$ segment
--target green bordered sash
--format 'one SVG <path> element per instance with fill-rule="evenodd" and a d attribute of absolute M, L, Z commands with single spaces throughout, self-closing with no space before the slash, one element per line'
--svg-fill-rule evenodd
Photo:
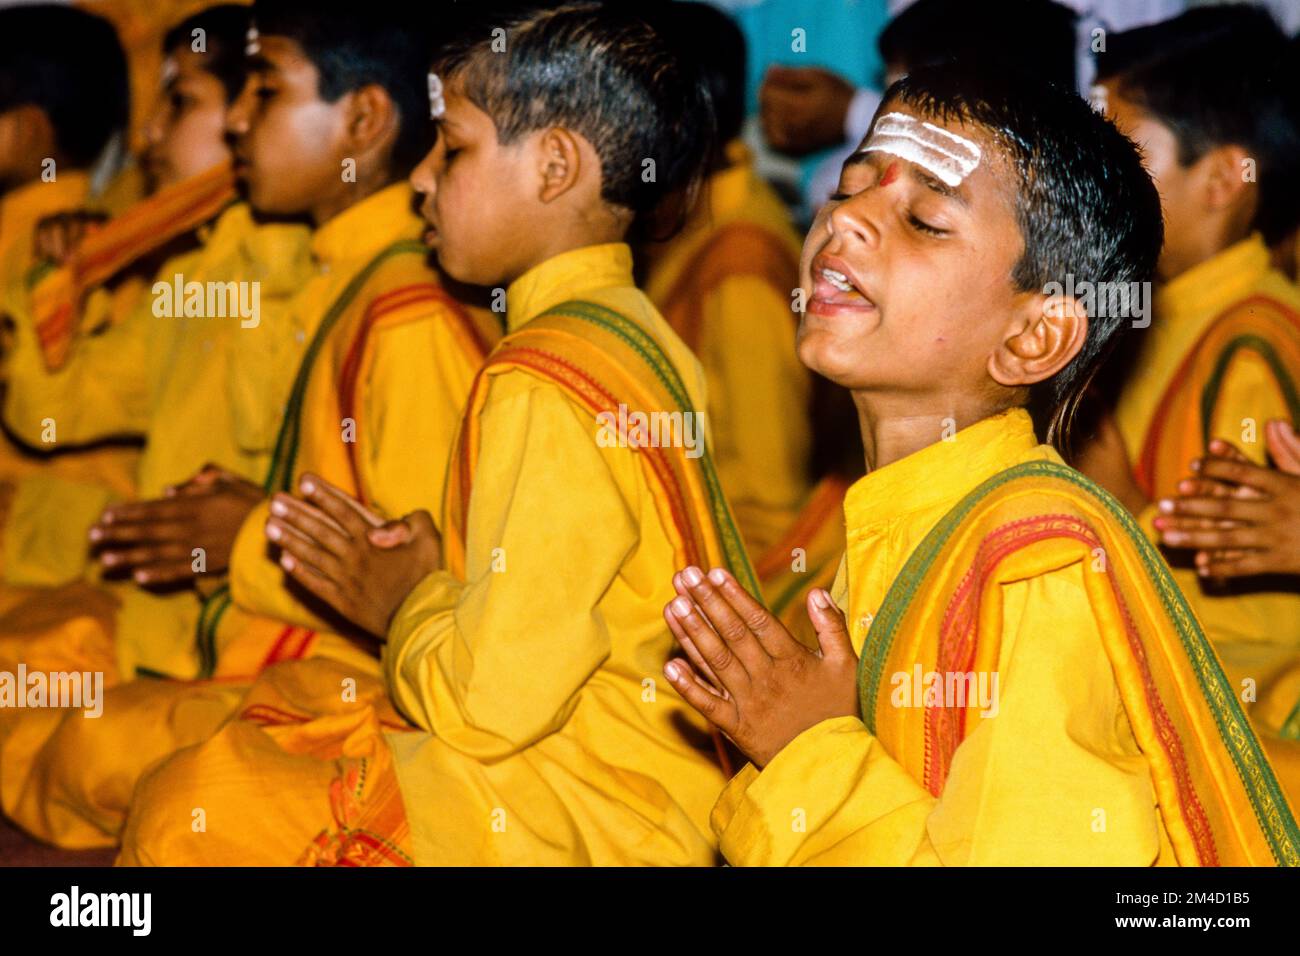
<path fill-rule="evenodd" d="M 1120 503 L 1079 473 L 1054 461 L 1034 461 L 1009 468 L 980 485 L 948 512 L 919 544 L 892 585 L 872 623 L 860 656 L 858 676 L 863 721 L 889 748 L 903 738 L 913 742 L 908 753 L 890 751 L 934 794 L 941 792 L 951 759 L 974 712 L 956 708 L 896 708 L 882 689 L 885 675 L 921 665 L 925 670 L 971 670 L 979 642 L 1000 637 L 977 633 L 983 582 L 995 583 L 997 563 L 1038 542 L 1064 547 L 1058 567 L 1103 554 L 1103 573 L 1083 575 L 1090 599 L 1106 611 L 1103 639 L 1135 736 L 1148 762 L 1171 841 L 1181 864 L 1300 865 L 1300 830 L 1279 784 L 1219 662 L 1164 561 Z"/>
<path fill-rule="evenodd" d="M 1203 455 L 1211 438 L 1224 437 L 1211 434 L 1224 383 L 1233 360 L 1242 354 L 1255 354 L 1267 365 L 1287 407 L 1292 424 L 1300 427 L 1300 393 L 1295 380 L 1300 373 L 1300 316 L 1289 306 L 1269 296 L 1254 295 L 1231 306 L 1215 319 L 1190 350 L 1172 376 L 1149 423 L 1134 463 L 1134 477 L 1149 499 L 1172 494 L 1178 480 L 1185 477 L 1189 461 Z"/>
<path fill-rule="evenodd" d="M 449 466 L 444 522 L 447 563 L 452 572 L 464 575 L 464 537 L 478 444 L 477 425 L 492 372 L 519 367 L 553 382 L 594 414 L 616 414 L 619 404 L 638 411 L 696 414 L 688 392 L 678 372 L 659 344 L 639 324 L 600 304 L 575 299 L 552 308 L 502 340 L 475 381 Z M 646 447 L 635 449 L 643 456 L 660 513 L 681 538 L 686 563 L 709 565 L 723 562 L 749 592 L 759 594 L 757 581 L 721 488 L 706 441 L 702 455 L 691 460 L 680 448 Z"/>
<path fill-rule="evenodd" d="M 305 396 L 316 362 L 332 332 L 369 280 L 383 263 L 400 254 L 427 255 L 428 249 L 416 240 L 399 240 L 381 250 L 351 279 L 324 315 L 302 357 L 291 389 L 266 476 L 263 482 L 263 490 L 268 495 L 291 490 L 302 428 Z M 228 584 L 223 584 L 203 602 L 196 630 L 196 642 L 199 658 L 199 676 L 204 679 L 213 676 L 217 660 L 216 637 L 219 624 L 233 602 Z"/>

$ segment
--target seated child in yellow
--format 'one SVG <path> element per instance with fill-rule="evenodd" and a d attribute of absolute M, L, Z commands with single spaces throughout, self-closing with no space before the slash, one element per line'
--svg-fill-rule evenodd
<path fill-rule="evenodd" d="M 138 677 L 106 692 L 104 718 L 85 721 L 74 713 L 27 719 L 0 744 L 5 812 L 34 834 L 69 847 L 115 843 L 137 776 L 149 763 L 186 744 L 207 738 L 229 715 L 252 674 L 278 660 L 330 654 L 343 658 L 356 677 L 379 670 L 372 650 L 291 594 L 265 543 L 266 494 L 291 487 L 308 468 L 328 477 L 359 500 L 393 513 L 438 499 L 446 469 L 412 466 L 411 447 L 445 458 L 471 381 L 494 337 L 494 319 L 484 311 L 466 309 L 443 290 L 421 244 L 409 186 L 380 180 L 395 175 L 389 126 L 362 132 L 362 141 L 309 146 L 294 140 L 278 114 L 319 108 L 316 70 L 289 36 L 264 36 L 254 75 L 230 120 L 250 160 L 247 170 L 250 202 L 262 211 L 284 215 L 307 213 L 321 223 L 310 239 L 314 273 L 286 310 L 303 358 L 295 375 L 284 351 L 254 350 L 237 358 L 242 371 L 281 377 L 288 395 L 263 481 L 255 485 L 228 471 L 190 481 L 196 493 L 114 507 L 97 527 L 112 565 L 131 567 L 146 579 L 178 580 L 187 573 L 206 599 L 193 599 L 187 627 L 117 629 L 114 651 L 120 675 Z M 421 102 L 425 49 L 411 36 L 407 59 L 391 58 L 384 81 L 400 92 L 413 82 Z M 357 174 L 380 187 L 368 195 L 337 175 L 337 152 L 355 156 L 362 150 L 370 157 Z M 274 80 L 283 92 L 275 110 L 250 114 L 257 84 Z M 190 545 L 211 539 L 207 573 L 191 572 Z M 268 180 L 268 164 L 288 156 L 301 167 L 297 175 Z M 335 191 L 305 190 L 299 180 L 329 168 Z M 182 684 L 148 678 L 149 674 L 219 678 Z M 330 107 L 346 113 L 346 100 Z"/>
<path fill-rule="evenodd" d="M 5 99 L 0 105 L 0 123 L 19 135 L 4 134 L 0 157 L 0 316 L 21 326 L 26 320 L 28 282 L 36 262 L 35 230 L 44 218 L 91 208 L 114 216 L 140 199 L 138 170 L 131 164 L 121 165 L 129 101 L 126 68 L 119 39 L 111 24 L 92 13 L 57 4 L 11 7 L 0 12 L 0 33 L 7 41 L 0 63 Z M 29 448 L 5 435 L 0 437 L 0 518 L 9 509 L 13 482 L 24 475 L 108 485 L 120 494 L 130 494 L 138 449 L 128 446 L 67 450 L 56 456 L 47 455 L 57 430 L 48 429 L 43 442 Z M 83 111 L 59 108 L 70 101 L 85 104 Z"/>
<path fill-rule="evenodd" d="M 1086 453 L 1081 465 L 1125 502 L 1151 538 L 1165 545 L 1177 580 L 1222 659 L 1238 695 L 1254 719 L 1274 715 L 1257 726 L 1266 738 L 1275 738 L 1286 715 L 1297 706 L 1292 672 L 1300 660 L 1300 590 L 1277 578 L 1260 577 L 1227 582 L 1199 574 L 1185 539 L 1164 527 L 1180 487 L 1214 438 L 1227 441 L 1256 464 L 1266 461 L 1264 425 L 1275 418 L 1300 425 L 1300 290 L 1272 266 L 1266 242 L 1279 230 L 1289 231 L 1300 217 L 1300 202 L 1288 185 L 1294 151 L 1283 147 L 1288 135 L 1300 143 L 1300 126 L 1279 90 L 1285 44 L 1276 28 L 1240 11 L 1240 22 L 1221 36 L 1173 54 L 1159 54 L 1106 82 L 1108 108 L 1118 124 L 1142 146 L 1162 198 L 1166 228 L 1150 325 L 1137 331 L 1137 356 L 1119 391 L 1110 435 Z M 1203 68 L 1211 49 L 1213 70 Z"/>
<path fill-rule="evenodd" d="M 275 427 L 239 421 L 250 410 L 255 420 L 276 416 L 283 398 L 274 381 L 252 380 L 251 370 L 231 366 L 238 339 L 247 337 L 253 355 L 274 348 L 271 337 L 289 334 L 277 311 L 307 276 L 306 227 L 257 223 L 238 199 L 224 130 L 225 111 L 241 77 L 248 16 L 236 7 L 219 7 L 190 18 L 168 34 L 166 70 L 149 119 L 143 165 L 150 172 L 151 196 L 93 231 L 75 219 L 40 223 L 40 248 L 51 258 L 30 276 L 9 357 L 4 411 L 6 428 L 28 446 L 56 450 L 129 435 L 143 435 L 146 445 L 134 480 L 140 497 L 154 498 L 210 461 L 255 479 L 262 476 Z M 62 480 L 50 473 L 19 481 L 4 536 L 6 580 L 12 584 L 58 584 L 81 578 L 87 569 L 87 532 L 116 492 L 108 485 Z M 195 29 L 206 35 L 202 51 L 192 49 Z M 245 392 L 258 395 L 252 404 L 230 400 Z"/>
<path fill-rule="evenodd" d="M 274 524 L 292 578 L 372 633 L 386 637 L 384 685 L 359 688 L 352 706 L 322 692 L 343 674 L 312 661 L 267 669 L 242 703 L 241 719 L 150 770 L 137 790 L 119 858 L 128 863 L 706 864 L 715 858 L 706 816 L 722 780 L 707 732 L 656 679 L 672 641 L 655 602 L 666 597 L 669 569 L 687 555 L 726 563 L 747 577 L 745 557 L 693 414 L 703 400 L 703 375 L 689 351 L 632 283 L 630 249 L 617 240 L 633 213 L 650 208 L 661 184 L 643 193 L 629 157 L 651 148 L 685 150 L 660 164 L 687 177 L 700 159 L 672 128 L 697 122 L 704 98 L 645 23 L 613 9 L 594 7 L 526 15 L 507 25 L 511 54 L 491 54 L 487 32 L 466 34 L 462 59 L 434 87 L 446 92 L 438 146 L 415 173 L 442 266 L 459 280 L 490 286 L 506 281 L 509 331 L 472 390 L 449 472 L 440 537 L 419 513 L 368 531 L 327 490 L 313 489 Z M 525 64 L 541 62 L 533 46 L 564 43 L 598 75 L 616 76 L 626 90 L 627 115 L 588 108 L 532 118 L 510 151 L 496 145 L 507 107 L 483 109 L 478 84 L 509 71 L 522 98 L 559 110 Z M 200 835 L 175 825 L 177 808 L 201 792 L 210 815 L 228 821 Z M 653 438 L 633 415 L 677 416 L 677 440 Z M 600 92 L 586 71 L 565 83 L 589 98 Z M 478 182 L 517 183 L 518 193 L 506 196 L 476 188 Z M 330 517 L 348 532 L 347 542 L 328 527 Z"/>
<path fill-rule="evenodd" d="M 803 281 L 812 293 L 800 330 L 800 355 L 809 366 L 854 390 L 868 468 L 846 497 L 847 551 L 832 594 L 814 590 L 807 605 L 820 645 L 807 651 L 724 572 L 684 568 L 668 611 L 687 657 L 666 667 L 674 686 L 752 759 L 722 793 L 711 818 L 724 855 L 732 864 L 971 865 L 1256 865 L 1300 863 L 1300 829 L 1214 655 L 1163 563 L 1120 504 L 1039 444 L 1024 405 L 1031 385 L 1048 390 L 1054 436 L 1064 441 L 1071 401 L 1086 384 L 1105 343 L 1128 325 L 1089 318 L 1071 295 L 1042 292 L 1054 270 L 1138 282 L 1154 268 L 1161 239 L 1158 197 L 1132 145 L 1085 103 L 1062 91 L 949 66 L 916 71 L 890 88 L 863 147 L 845 163 L 839 192 L 820 213 L 805 244 Z M 1034 241 L 1063 229 L 1072 239 L 1053 262 Z M 849 292 L 824 274 L 850 275 Z M 1034 170 L 1034 194 L 1019 171 Z"/>

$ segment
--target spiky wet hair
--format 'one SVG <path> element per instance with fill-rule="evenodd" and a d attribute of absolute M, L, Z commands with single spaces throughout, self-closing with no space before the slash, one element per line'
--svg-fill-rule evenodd
<path fill-rule="evenodd" d="M 953 63 L 918 70 L 895 83 L 885 94 L 885 104 L 901 104 L 937 121 L 957 121 L 984 130 L 999 149 L 1015 179 L 1015 211 L 1024 249 L 1009 278 L 1018 291 L 1044 291 L 1049 283 L 1077 282 L 1143 283 L 1152 279 L 1163 241 L 1163 222 L 1159 196 L 1134 144 L 1073 91 L 1012 71 L 972 70 Z M 1064 369 L 1035 388 L 1034 403 L 1045 413 L 1047 438 L 1067 453 L 1073 416 L 1087 386 L 1106 357 L 1118 347 L 1132 320 L 1119 316 L 1089 317 L 1086 339 L 1078 354 Z"/>
<path fill-rule="evenodd" d="M 551 127 L 566 127 L 589 141 L 600 158 L 604 201 L 640 214 L 653 210 L 666 196 L 679 190 L 690 191 L 701 179 L 715 139 L 715 123 L 708 90 L 699 72 L 676 55 L 676 48 L 656 25 L 660 5 L 652 4 L 645 10 L 580 0 L 555 6 L 516 3 L 489 7 L 465 20 L 435 54 L 432 69 L 493 119 L 499 143 L 508 144 L 529 133 Z M 653 160 L 655 173 L 650 182 L 644 174 L 646 160 Z"/>

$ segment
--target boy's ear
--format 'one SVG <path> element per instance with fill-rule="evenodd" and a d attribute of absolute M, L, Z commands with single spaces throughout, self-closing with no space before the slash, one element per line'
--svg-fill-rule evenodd
<path fill-rule="evenodd" d="M 1048 379 L 1064 368 L 1080 351 L 1086 339 L 1088 328 L 1088 317 L 1083 306 L 1075 297 L 1064 295 L 1027 294 L 1004 338 L 995 348 L 988 361 L 988 372 L 995 381 L 1006 387 L 1026 387 Z"/>
<path fill-rule="evenodd" d="M 581 148 L 577 138 L 572 132 L 562 127 L 553 127 L 544 131 L 538 140 L 539 191 L 538 198 L 542 203 L 550 203 L 571 190 L 579 181 L 582 171 Z"/>
<path fill-rule="evenodd" d="M 43 158 L 50 157 L 56 149 L 57 134 L 48 114 L 42 107 L 32 104 L 21 104 L 5 111 L 16 137 L 16 152 Z"/>
<path fill-rule="evenodd" d="M 398 110 L 387 92 L 379 84 L 369 84 L 349 93 L 345 119 L 345 133 L 350 156 L 357 157 L 388 151 L 397 137 L 400 120 Z"/>
<path fill-rule="evenodd" d="M 1243 146 L 1228 143 L 1209 150 L 1197 163 L 1203 201 L 1207 209 L 1218 210 L 1232 207 L 1242 200 L 1252 184 L 1258 180 L 1254 161 Z"/>

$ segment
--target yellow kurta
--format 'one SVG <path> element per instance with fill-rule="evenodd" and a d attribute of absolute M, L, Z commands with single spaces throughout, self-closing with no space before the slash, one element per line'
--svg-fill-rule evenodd
<path fill-rule="evenodd" d="M 494 375 L 480 418 L 481 438 L 469 508 L 465 579 L 437 571 L 419 584 L 396 614 L 384 658 L 388 688 L 400 712 L 425 732 L 390 733 L 383 751 L 396 761 L 414 861 L 423 864 L 708 864 L 715 858 L 706 817 L 723 779 L 710 754 L 706 730 L 660 678 L 672 641 L 660 609 L 671 596 L 674 548 L 633 449 L 598 446 L 593 417 L 555 384 L 520 369 Z M 385 713 L 370 691 L 350 710 L 333 701 L 328 714 L 302 724 L 285 721 L 264 730 L 255 720 L 234 721 L 202 747 L 188 749 L 143 779 L 123 844 L 122 862 L 292 863 L 315 838 L 348 816 L 331 784 L 338 764 L 374 756 L 374 734 Z M 508 288 L 507 315 L 511 330 L 566 299 L 584 299 L 614 309 L 650 334 L 678 369 L 697 408 L 705 390 L 699 365 L 631 281 L 629 250 L 620 244 L 576 249 L 537 266 Z M 240 823 L 198 836 L 174 825 L 174 814 L 201 792 L 207 807 L 227 807 Z M 261 681 L 308 710 L 288 684 L 301 664 L 272 668 Z M 347 742 L 327 751 L 320 737 L 343 729 Z M 265 798 L 240 813 L 252 794 Z"/>
<path fill-rule="evenodd" d="M 812 431 L 809 419 L 810 375 L 793 350 L 797 323 L 792 309 L 801 243 L 778 196 L 755 171 L 749 152 L 737 141 L 727 149 L 731 165 L 709 177 L 699 205 L 682 231 L 668 243 L 649 247 L 645 286 L 646 293 L 698 356 L 707 380 L 714 459 L 722 485 L 752 556 L 758 557 L 791 525 L 809 489 L 809 458 Z M 756 236 L 759 250 L 768 243 L 767 256 L 754 256 Z"/>
<path fill-rule="evenodd" d="M 282 356 L 300 347 L 285 316 L 285 305 L 310 274 L 305 227 L 255 224 L 246 205 L 238 204 L 223 214 L 204 232 L 200 249 L 174 257 L 161 267 L 155 279 L 172 287 L 177 274 L 185 282 L 257 282 L 259 313 L 256 326 L 238 316 L 193 317 L 155 314 L 152 290 L 123 319 L 99 334 L 79 336 L 69 361 L 55 373 L 48 371 L 32 329 L 20 327 L 9 362 L 9 386 L 5 404 L 6 425 L 24 441 L 37 444 L 43 416 L 58 420 L 60 439 L 76 445 L 126 433 L 143 433 L 146 439 L 135 481 L 140 499 L 159 497 L 167 485 L 185 480 L 210 461 L 255 481 L 264 475 L 286 390 L 281 374 L 255 376 L 237 360 L 244 354 L 268 352 Z M 112 488 L 29 480 L 21 483 L 5 536 L 7 581 L 16 584 L 58 584 L 80 576 L 86 570 L 86 532 L 113 494 Z M 236 401 L 237 394 L 250 393 L 256 400 Z"/>
<path fill-rule="evenodd" d="M 394 517 L 422 508 L 437 516 L 445 482 L 445 463 L 469 387 L 495 335 L 494 317 L 456 304 L 440 287 L 437 273 L 420 257 L 408 252 L 380 267 L 350 304 L 315 359 L 303 402 L 304 421 L 293 467 L 294 477 L 308 470 L 360 495 L 378 512 Z M 393 185 L 344 212 L 317 231 L 311 246 L 321 271 L 302 291 L 294 313 L 302 316 L 313 334 L 323 315 L 377 253 L 396 242 L 418 240 L 424 225 L 412 212 L 409 186 Z M 269 513 L 265 504 L 252 512 L 240 531 L 231 559 L 230 585 L 236 611 L 310 629 L 327 642 L 331 624 L 285 588 L 283 571 L 268 556 L 264 529 Z M 354 389 L 343 397 L 339 379 L 353 351 L 357 362 Z M 222 622 L 221 645 L 237 641 L 238 621 Z"/>
<path fill-rule="evenodd" d="M 404 184 L 386 188 L 325 223 L 310 239 L 315 271 L 287 309 L 290 335 L 235 350 L 230 387 L 246 391 L 232 396 L 240 444 L 255 439 L 270 449 L 277 429 L 237 413 L 256 396 L 246 389 L 250 376 L 274 383 L 278 420 L 296 361 L 336 302 L 347 304 L 312 357 L 292 473 L 311 470 L 355 492 L 381 511 L 396 515 L 419 507 L 437 511 L 447 455 L 463 401 L 484 350 L 467 341 L 461 314 L 454 314 L 422 253 L 407 251 L 377 268 L 355 296 L 342 296 L 380 251 L 398 240 L 418 237 L 421 226 L 410 210 L 410 191 Z M 238 707 L 253 673 L 269 656 L 334 655 L 346 675 L 363 682 L 380 669 L 374 654 L 334 634 L 314 633 L 316 615 L 284 591 L 284 576 L 267 552 L 264 532 L 266 506 L 256 508 L 240 532 L 230 563 L 237 601 L 220 618 L 218 680 L 182 683 L 141 679 L 110 689 L 103 718 L 88 721 L 75 714 L 28 722 L 3 745 L 0 779 L 5 812 L 29 831 L 66 847 L 109 845 L 116 841 L 136 779 L 153 760 L 211 735 Z M 124 675 L 139 666 L 170 673 L 193 673 L 198 602 L 192 597 L 169 626 L 124 620 L 131 608 L 129 595 L 118 624 L 118 654 Z M 330 678 L 321 696 L 340 698 L 339 678 Z M 35 762 L 35 770 L 24 778 L 11 768 Z M 345 406 L 356 427 L 344 427 Z M 122 754 L 124 739 L 131 739 L 130 754 Z M 489 320 L 476 316 L 480 333 Z"/>
<path fill-rule="evenodd" d="M 1143 348 L 1118 400 L 1115 419 L 1135 468 L 1152 421 L 1165 401 L 1170 382 L 1197 342 L 1232 305 L 1253 296 L 1265 296 L 1300 311 L 1300 291 L 1270 265 L 1269 252 L 1257 234 L 1173 279 L 1156 295 L 1152 327 L 1137 333 Z M 1247 678 L 1253 681 L 1257 702 L 1250 710 L 1264 728 L 1276 732 L 1300 702 L 1300 669 L 1291 667 L 1300 649 L 1300 586 L 1282 590 L 1279 586 L 1246 581 L 1226 586 L 1198 579 L 1186 553 L 1170 552 L 1175 576 L 1239 690 Z M 1231 442 L 1257 463 L 1265 462 L 1264 424 L 1272 418 L 1291 420 L 1293 413 L 1277 375 L 1257 350 L 1241 349 L 1229 361 L 1213 410 L 1210 434 Z M 1191 473 L 1187 470 L 1176 478 L 1162 477 L 1153 491 L 1156 498 L 1176 496 L 1176 480 Z M 1151 522 L 1158 513 L 1154 500 L 1138 519 L 1153 540 L 1158 540 Z M 1194 402 L 1205 382 L 1188 378 L 1184 384 Z M 1293 382 L 1300 382 L 1300 366 L 1283 369 Z"/>
<path fill-rule="evenodd" d="M 994 670 L 1000 675 L 996 712 L 963 740 L 938 797 L 907 772 L 858 717 L 835 718 L 813 726 L 790 743 L 760 772 L 749 765 L 729 783 L 714 811 L 713 823 L 728 861 L 740 865 L 919 865 L 1166 864 L 1174 862 L 1145 759 L 1135 743 L 1083 580 L 1089 569 L 1079 564 L 1005 584 L 998 611 L 980 619 L 981 640 L 1001 641 Z M 987 478 L 1022 462 L 1061 460 L 1050 447 L 1037 444 L 1028 415 L 1016 410 L 983 421 L 857 481 L 846 497 L 847 552 L 832 595 L 846 614 L 854 647 L 860 653 L 875 614 L 914 548 L 958 501 Z M 1104 832 L 1096 830 L 1098 808 L 1104 811 Z"/>
<path fill-rule="evenodd" d="M 11 319 L 19 333 L 31 327 L 27 280 L 34 265 L 34 231 L 38 221 L 50 215 L 84 208 L 88 201 L 89 179 L 85 172 L 61 170 L 52 182 L 36 181 L 14 189 L 0 198 L 0 314 Z M 130 494 L 138 453 L 137 449 L 110 447 L 46 456 L 52 445 L 40 440 L 39 429 L 33 451 L 19 447 L 7 436 L 0 435 L 0 483 L 6 485 L 0 505 L 0 517 L 13 510 L 13 484 L 25 475 L 112 489 L 119 494 Z"/>

